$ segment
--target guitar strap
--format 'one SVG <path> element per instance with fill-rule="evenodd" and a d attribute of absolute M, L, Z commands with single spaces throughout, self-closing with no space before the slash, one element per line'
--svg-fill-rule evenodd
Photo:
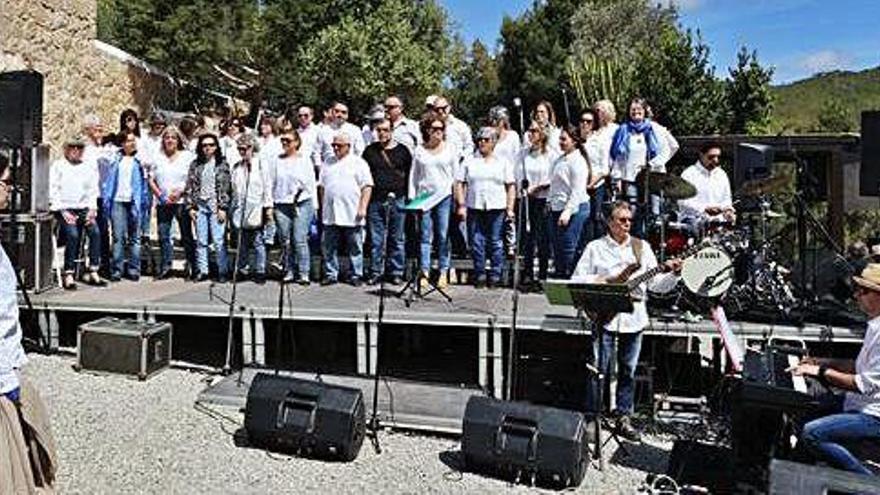
<path fill-rule="evenodd" d="M 641 266 L 641 258 L 643 247 L 643 243 L 641 239 L 631 236 L 631 247 L 637 264 Z"/>

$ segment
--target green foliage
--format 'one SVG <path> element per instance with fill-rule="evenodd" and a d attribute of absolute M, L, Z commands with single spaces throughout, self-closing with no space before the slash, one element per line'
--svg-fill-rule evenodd
<path fill-rule="evenodd" d="M 727 102 L 730 112 L 730 119 L 727 131 L 736 134 L 767 134 L 770 130 L 770 116 L 772 109 L 773 99 L 770 86 L 773 70 L 761 66 L 758 60 L 756 51 L 749 52 L 745 47 L 741 47 L 737 57 L 737 67 L 729 69 L 730 78 L 725 84 Z"/>
<path fill-rule="evenodd" d="M 820 110 L 815 131 L 820 132 L 840 133 L 853 131 L 854 127 L 850 109 L 844 103 L 838 96 L 831 96 L 825 100 Z"/>
<path fill-rule="evenodd" d="M 774 99 L 773 124 L 775 130 L 789 133 L 814 131 L 820 127 L 819 120 L 825 111 L 824 106 L 828 105 L 828 95 L 834 95 L 840 106 L 846 109 L 849 130 L 857 131 L 860 126 L 860 115 L 862 111 L 880 109 L 880 67 L 855 72 L 845 71 L 837 71 L 819 74 L 797 82 L 771 88 Z"/>
<path fill-rule="evenodd" d="M 455 114 L 469 123 L 476 124 L 486 117 L 486 111 L 493 105 L 497 104 L 501 87 L 497 62 L 488 51 L 481 41 L 476 40 L 472 45 L 469 53 L 466 57 L 463 67 L 452 79 L 451 93 L 455 106 Z"/>

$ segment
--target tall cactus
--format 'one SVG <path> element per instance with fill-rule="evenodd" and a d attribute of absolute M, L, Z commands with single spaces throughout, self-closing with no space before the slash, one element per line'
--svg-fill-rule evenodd
<path fill-rule="evenodd" d="M 593 55 L 585 55 L 577 57 L 569 57 L 566 68 L 572 86 L 582 108 L 588 108 L 594 102 L 600 99 L 610 99 L 617 108 L 623 108 L 627 98 L 631 95 L 633 76 L 631 64 L 625 64 L 617 57 L 600 57 Z"/>

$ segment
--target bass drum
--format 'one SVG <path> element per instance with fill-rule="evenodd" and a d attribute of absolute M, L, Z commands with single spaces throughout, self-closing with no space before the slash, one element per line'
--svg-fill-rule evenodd
<path fill-rule="evenodd" d="M 734 277 L 734 272 L 732 260 L 725 251 L 716 247 L 705 247 L 692 256 L 688 257 L 683 261 L 681 273 L 682 280 L 686 288 L 692 293 L 700 297 L 715 298 L 724 295 L 733 283 Z"/>

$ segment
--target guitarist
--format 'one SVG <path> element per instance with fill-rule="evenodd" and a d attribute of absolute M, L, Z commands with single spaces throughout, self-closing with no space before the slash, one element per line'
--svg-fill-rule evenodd
<path fill-rule="evenodd" d="M 681 268 L 681 260 L 674 259 L 665 261 L 661 268 L 664 273 L 634 287 L 632 292 L 634 309 L 631 313 L 620 313 L 608 322 L 602 335 L 603 353 L 598 353 L 598 342 L 594 342 L 594 363 L 596 354 L 605 357 L 599 367 L 606 376 L 610 375 L 611 356 L 615 356 L 615 340 L 619 341 L 618 358 L 618 382 L 616 394 L 616 408 L 611 415 L 616 419 L 615 430 L 621 438 L 634 442 L 640 442 L 640 434 L 631 423 L 630 417 L 634 410 L 634 376 L 642 341 L 642 332 L 649 322 L 646 305 L 647 290 L 662 293 L 673 289 L 678 280 L 677 274 Z M 633 212 L 628 202 L 618 201 L 613 204 L 608 219 L 608 234 L 588 244 L 573 273 L 571 280 L 588 283 L 622 283 L 645 272 L 659 267 L 656 258 L 647 242 L 630 235 Z M 596 390 L 591 387 L 588 400 L 588 410 L 598 411 L 600 407 L 596 403 Z"/>

